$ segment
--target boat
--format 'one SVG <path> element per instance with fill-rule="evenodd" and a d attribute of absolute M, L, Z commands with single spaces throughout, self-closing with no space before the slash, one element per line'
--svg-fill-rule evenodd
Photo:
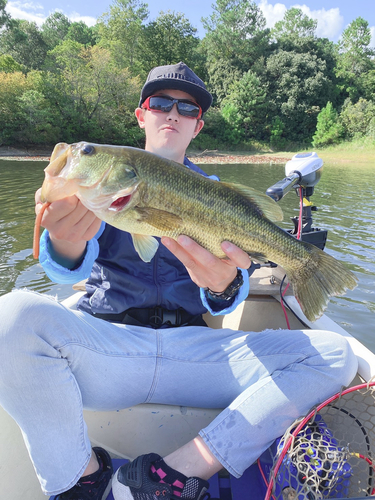
<path fill-rule="evenodd" d="M 195 437 L 200 429 L 209 424 L 221 410 L 167 405 L 141 404 L 135 407 L 112 412 L 84 411 L 92 446 L 102 446 L 111 454 L 115 469 L 125 462 L 145 453 L 154 452 L 164 456 Z M 250 278 L 250 292 L 248 298 L 231 313 L 225 316 L 211 316 L 208 312 L 204 318 L 211 328 L 229 328 L 247 331 L 262 331 L 266 329 L 312 329 L 331 330 L 347 338 L 358 359 L 358 373 L 351 385 L 365 384 L 369 385 L 375 375 L 375 354 L 326 315 L 322 316 L 314 322 L 308 321 L 289 287 L 286 291 L 284 269 L 270 264 L 256 264 Z M 8 500 L 41 500 L 46 498 L 41 490 L 24 444 L 20 430 L 10 416 L 0 406 L 0 481 L 2 492 L 1 496 Z M 337 453 L 343 456 L 339 482 L 330 482 L 331 487 L 326 495 L 322 494 L 322 488 L 306 488 L 306 481 L 297 472 L 291 484 L 281 484 L 281 494 L 277 497 L 278 484 L 274 487 L 273 498 L 308 500 L 324 498 L 356 498 L 370 496 L 366 488 L 364 493 L 354 494 L 337 486 L 357 479 L 353 474 L 345 453 L 334 435 L 332 422 L 325 423 L 326 416 L 322 415 L 323 423 L 319 423 L 317 432 L 329 436 L 325 442 L 331 453 L 326 459 L 332 469 L 337 469 Z M 270 188 L 268 195 L 280 200 L 291 188 L 300 189 L 305 198 L 302 214 L 305 222 L 302 237 L 324 248 L 326 233 L 312 227 L 311 204 L 307 203 L 312 190 L 320 178 L 322 162 L 313 152 L 294 156 L 294 163 L 286 166 L 286 178 Z M 266 500 L 269 480 L 265 476 L 274 466 L 280 441 L 272 447 L 237 480 L 224 470 L 211 479 L 209 492 L 212 499 L 229 500 Z M 363 481 L 374 481 L 371 453 L 375 445 L 375 438 L 371 435 Z M 78 300 L 85 292 L 83 283 L 73 286 L 72 295 L 63 301 L 66 306 L 75 309 Z M 345 425 L 341 441 L 349 443 L 353 438 L 353 429 Z M 282 462 L 289 472 L 298 469 L 290 456 Z M 300 441 L 304 447 L 308 439 L 306 435 Z M 274 476 L 275 484 L 279 479 L 280 475 Z M 371 416 L 369 426 L 375 426 L 375 421 L 371 423 Z M 307 450 L 314 452 L 312 444 Z M 111 493 L 107 500 L 114 500 Z M 302 165 L 307 162 L 308 168 Z M 332 460 L 332 452 L 336 458 Z"/>

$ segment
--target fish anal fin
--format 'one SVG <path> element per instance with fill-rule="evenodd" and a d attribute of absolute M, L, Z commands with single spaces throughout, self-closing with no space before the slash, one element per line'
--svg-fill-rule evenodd
<path fill-rule="evenodd" d="M 164 232 L 173 230 L 177 230 L 183 226 L 183 220 L 179 216 L 166 211 L 160 210 L 150 207 L 137 207 L 136 210 L 140 220 L 154 227 L 159 231 Z"/>
<path fill-rule="evenodd" d="M 135 249 L 141 259 L 145 262 L 150 262 L 154 256 L 159 246 L 159 242 L 152 236 L 147 235 L 131 234 L 132 238 Z"/>
<path fill-rule="evenodd" d="M 258 191 L 246 185 L 224 182 L 220 184 L 222 184 L 239 193 L 254 205 L 262 215 L 273 221 L 283 221 L 283 213 L 279 205 L 275 201 L 265 194 Z"/>

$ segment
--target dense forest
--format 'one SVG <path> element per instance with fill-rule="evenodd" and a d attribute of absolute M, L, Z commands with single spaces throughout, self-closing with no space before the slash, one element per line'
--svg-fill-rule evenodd
<path fill-rule="evenodd" d="M 72 22 L 60 12 L 52 13 L 40 28 L 33 22 L 11 18 L 5 9 L 7 0 L 0 0 L 0 145 L 52 145 L 56 142 L 86 140 L 143 147 L 143 132 L 138 129 L 134 115 L 142 85 L 151 67 L 184 61 L 205 81 L 214 98 L 214 105 L 204 117 L 206 126 L 194 142 L 195 148 L 206 149 L 222 148 L 243 149 L 266 145 L 279 150 L 312 143 L 314 148 L 360 138 L 373 144 L 375 140 L 375 50 L 370 47 L 371 35 L 368 22 L 359 16 L 345 29 L 337 43 L 316 35 L 317 22 L 303 14 L 300 9 L 290 8 L 272 30 L 266 27 L 266 21 L 257 4 L 249 0 L 216 0 L 210 17 L 202 19 L 206 35 L 200 40 L 197 31 L 183 14 L 170 11 L 163 12 L 153 21 L 149 20 L 148 5 L 140 0 L 115 0 L 92 28 L 81 22 Z"/>

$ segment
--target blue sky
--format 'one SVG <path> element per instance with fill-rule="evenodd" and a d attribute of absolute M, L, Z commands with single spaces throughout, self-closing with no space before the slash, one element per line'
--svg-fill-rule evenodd
<path fill-rule="evenodd" d="M 282 18 L 286 10 L 291 7 L 300 7 L 304 13 L 318 21 L 317 36 L 326 37 L 336 42 L 343 30 L 356 18 L 360 16 L 367 20 L 372 32 L 372 41 L 371 45 L 375 47 L 375 0 L 306 0 L 302 2 L 263 0 L 255 0 L 263 12 L 269 27 Z M 26 19 L 42 24 L 46 17 L 57 9 L 73 20 L 82 20 L 90 25 L 95 24 L 96 19 L 110 8 L 111 0 L 73 0 L 23 0 L 8 0 L 7 9 L 13 18 Z M 201 21 L 201 17 L 208 17 L 212 12 L 212 5 L 215 0 L 142 0 L 149 5 L 150 16 L 149 20 L 155 19 L 160 12 L 170 10 L 183 13 L 193 26 L 197 28 L 199 37 L 204 37 L 204 31 Z"/>

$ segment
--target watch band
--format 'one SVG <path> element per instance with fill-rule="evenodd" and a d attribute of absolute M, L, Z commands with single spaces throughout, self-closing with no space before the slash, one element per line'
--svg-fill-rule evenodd
<path fill-rule="evenodd" d="M 227 301 L 234 297 L 234 296 L 243 284 L 244 282 L 241 270 L 238 268 L 236 277 L 234 279 L 223 292 L 214 292 L 207 287 L 206 292 L 209 298 L 219 300 L 223 300 Z"/>

